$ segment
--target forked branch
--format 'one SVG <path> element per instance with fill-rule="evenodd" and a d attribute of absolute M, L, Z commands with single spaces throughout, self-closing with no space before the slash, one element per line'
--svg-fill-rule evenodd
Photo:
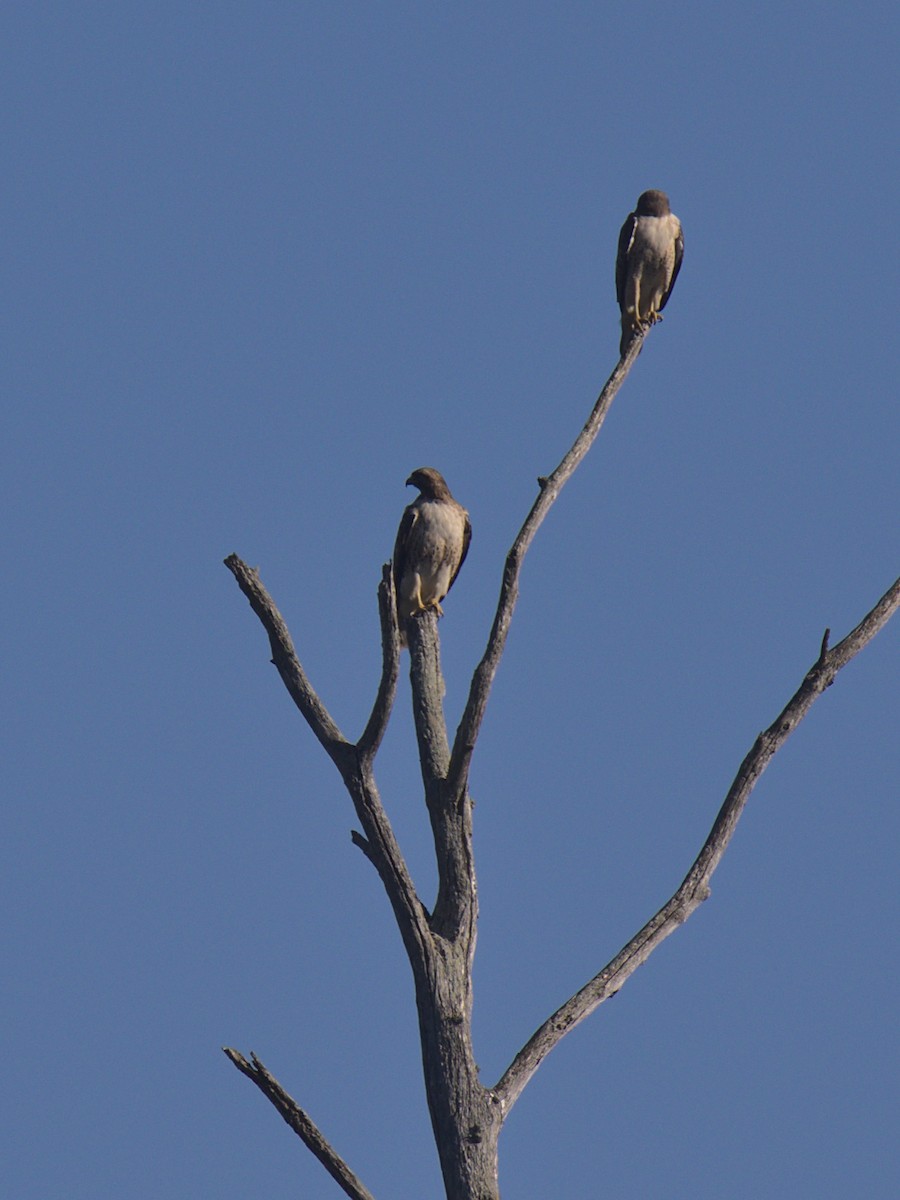
<path fill-rule="evenodd" d="M 827 650 L 827 632 L 818 658 L 783 711 L 766 731 L 760 734 L 741 765 L 704 846 L 679 889 L 668 902 L 589 983 L 562 1005 L 536 1032 L 517 1055 L 493 1091 L 507 1114 L 543 1059 L 566 1034 L 615 993 L 660 944 L 684 922 L 709 895 L 709 881 L 724 854 L 752 790 L 773 756 L 800 723 L 818 697 L 834 680 L 835 676 L 877 633 L 900 606 L 900 582 L 899 578 L 853 631 L 832 649 Z"/>
<path fill-rule="evenodd" d="M 298 659 L 286 624 L 255 569 L 250 568 L 234 553 L 225 560 L 269 636 L 272 657 L 295 704 L 339 770 L 365 835 L 354 839 L 376 868 L 383 882 L 409 952 L 421 959 L 423 939 L 427 936 L 427 926 L 421 904 L 380 799 L 372 768 L 372 759 L 386 727 L 395 693 L 399 666 L 399 645 L 393 609 L 393 584 L 386 567 L 379 590 L 379 607 L 384 651 L 381 681 L 373 710 L 358 746 L 346 740 L 310 683 Z"/>

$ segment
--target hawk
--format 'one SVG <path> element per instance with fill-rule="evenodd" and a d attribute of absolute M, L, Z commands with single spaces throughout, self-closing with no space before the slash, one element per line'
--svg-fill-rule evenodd
<path fill-rule="evenodd" d="M 448 593 L 466 557 L 471 537 L 471 526 L 467 512 L 453 497 L 442 475 L 435 468 L 423 467 L 412 472 L 405 484 L 419 488 L 420 494 L 404 511 L 397 534 L 393 557 L 393 569 L 401 647 L 406 645 L 405 623 L 414 616 L 430 607 L 443 616 L 440 602 Z"/>
<path fill-rule="evenodd" d="M 620 356 L 624 356 L 635 333 L 661 320 L 661 312 L 668 300 L 682 264 L 684 244 L 680 220 L 671 212 L 667 195 L 660 190 L 652 189 L 641 193 L 634 212 L 630 213 L 620 232 L 616 265 L 616 293 L 621 312 L 622 334 L 620 344 Z"/>

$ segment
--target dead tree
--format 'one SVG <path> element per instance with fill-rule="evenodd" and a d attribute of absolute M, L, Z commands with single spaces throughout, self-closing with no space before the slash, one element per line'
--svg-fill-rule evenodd
<path fill-rule="evenodd" d="M 471 1041 L 472 977 L 478 910 L 472 839 L 472 806 L 468 791 L 470 765 L 515 608 L 523 559 L 545 516 L 597 437 L 613 400 L 641 350 L 642 332 L 615 368 L 572 447 L 550 475 L 538 478 L 539 493 L 506 558 L 497 609 L 484 654 L 474 672 L 466 704 L 451 746 L 443 713 L 443 692 L 437 619 L 431 610 L 409 622 L 410 678 L 424 797 L 433 833 L 438 871 L 438 892 L 431 908 L 420 899 L 380 799 L 374 772 L 375 759 L 390 717 L 398 683 L 400 652 L 391 565 L 384 565 L 378 596 L 383 655 L 381 679 L 370 717 L 358 741 L 350 741 L 336 725 L 305 674 L 284 621 L 255 571 L 234 555 L 225 560 L 269 637 L 273 662 L 296 705 L 342 777 L 361 828 L 352 838 L 378 872 L 393 911 L 413 974 L 427 1100 L 448 1200 L 498 1200 L 498 1139 L 504 1120 L 543 1059 L 571 1029 L 617 992 L 636 969 L 709 896 L 709 883 L 756 783 L 769 762 L 838 673 L 884 625 L 900 605 L 900 578 L 846 637 L 831 649 L 826 629 L 817 658 L 780 714 L 757 738 L 741 764 L 704 845 L 675 894 L 596 975 L 547 1018 L 515 1056 L 499 1080 L 487 1086 L 479 1078 Z M 228 1058 L 260 1089 L 345 1192 L 355 1200 L 372 1200 L 371 1194 L 260 1060 L 226 1047 Z"/>

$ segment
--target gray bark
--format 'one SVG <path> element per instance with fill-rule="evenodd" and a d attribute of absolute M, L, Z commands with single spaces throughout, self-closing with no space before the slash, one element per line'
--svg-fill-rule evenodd
<path fill-rule="evenodd" d="M 382 672 L 371 715 L 357 743 L 349 741 L 335 723 L 301 667 L 285 623 L 256 573 L 233 554 L 225 561 L 269 636 L 272 658 L 294 702 L 341 775 L 361 827 L 352 838 L 378 872 L 396 920 L 413 975 L 427 1102 L 448 1200 L 499 1200 L 497 1141 L 504 1119 L 544 1058 L 567 1033 L 618 990 L 648 956 L 709 896 L 709 883 L 755 785 L 769 761 L 842 668 L 864 647 L 900 606 L 900 579 L 845 639 L 829 651 L 827 631 L 818 658 L 781 714 L 757 739 L 740 768 L 704 846 L 679 889 L 613 959 L 538 1028 L 493 1088 L 481 1083 L 471 1043 L 472 969 L 477 933 L 478 901 L 472 842 L 472 805 L 468 790 L 469 769 L 515 607 L 523 559 L 542 521 L 596 438 L 615 395 L 640 351 L 643 337 L 637 337 L 609 379 L 575 443 L 551 475 L 539 479 L 539 493 L 507 557 L 496 614 L 484 654 L 473 675 L 466 705 L 451 747 L 443 711 L 444 693 L 436 615 L 425 612 L 408 623 L 412 703 L 425 802 L 433 833 L 438 875 L 437 897 L 430 912 L 419 897 L 383 808 L 374 775 L 374 760 L 392 711 L 398 682 L 400 654 L 390 563 L 385 565 L 378 593 L 382 638 Z M 307 1116 L 258 1059 L 224 1048 L 233 1064 L 257 1085 L 352 1200 L 372 1200 L 372 1196 Z"/>

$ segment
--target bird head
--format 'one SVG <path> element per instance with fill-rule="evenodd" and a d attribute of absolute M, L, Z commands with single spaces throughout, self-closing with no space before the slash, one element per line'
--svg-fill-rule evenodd
<path fill-rule="evenodd" d="M 636 211 L 637 216 L 665 216 L 671 213 L 668 196 L 662 190 L 650 189 L 641 194 L 637 202 Z"/>
<path fill-rule="evenodd" d="M 449 489 L 441 473 L 432 467 L 423 467 L 414 470 L 406 481 L 407 486 L 411 485 L 417 487 L 423 495 L 430 499 L 447 498 L 450 494 Z"/>

